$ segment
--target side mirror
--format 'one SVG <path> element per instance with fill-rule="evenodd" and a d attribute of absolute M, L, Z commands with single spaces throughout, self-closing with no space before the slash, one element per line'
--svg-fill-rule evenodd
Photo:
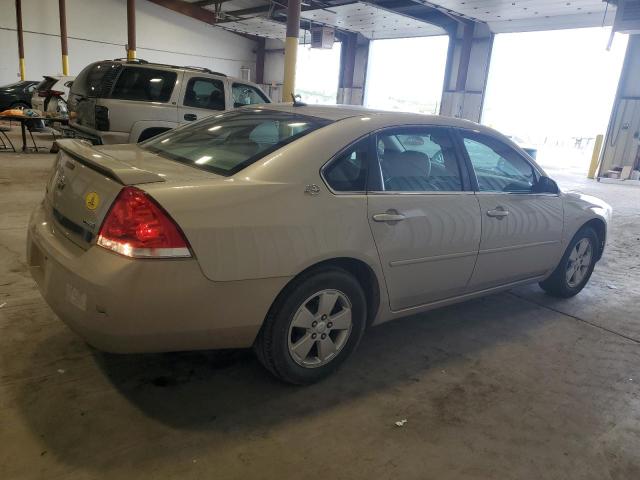
<path fill-rule="evenodd" d="M 542 193 L 559 194 L 559 188 L 556 182 L 550 178 L 545 176 L 541 176 L 536 183 L 533 188 L 533 193 Z"/>

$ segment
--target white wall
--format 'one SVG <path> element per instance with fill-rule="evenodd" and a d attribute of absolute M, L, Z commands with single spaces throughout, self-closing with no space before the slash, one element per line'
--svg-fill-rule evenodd
<path fill-rule="evenodd" d="M 234 76 L 240 76 L 240 66 L 250 66 L 254 79 L 255 69 L 255 45 L 253 41 L 172 11 L 144 0 L 137 0 L 136 5 L 137 56 L 146 60 L 163 63 L 205 67 Z M 67 0 L 67 21 L 70 73 L 75 76 L 88 64 L 96 60 L 126 57 L 125 45 L 127 41 L 126 0 Z M 27 79 L 39 80 L 45 74 L 61 73 L 58 2 L 51 0 L 22 0 L 26 69 Z M 18 56 L 14 0 L 0 0 L 0 86 L 18 80 Z"/>

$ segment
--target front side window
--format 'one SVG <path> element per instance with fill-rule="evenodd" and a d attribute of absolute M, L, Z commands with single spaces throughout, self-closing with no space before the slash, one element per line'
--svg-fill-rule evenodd
<path fill-rule="evenodd" d="M 183 103 L 186 106 L 214 110 L 225 110 L 224 89 L 223 81 L 216 79 L 195 77 L 189 80 L 185 92 L 185 97 Z"/>
<path fill-rule="evenodd" d="M 368 149 L 369 139 L 363 139 L 345 151 L 324 168 L 323 175 L 325 180 L 332 190 L 339 192 L 363 192 L 366 190 L 367 176 Z"/>
<path fill-rule="evenodd" d="M 199 122 L 167 132 L 141 144 L 142 148 L 149 150 L 163 157 L 226 176 L 232 175 L 268 154 L 301 137 L 329 123 L 327 120 L 284 112 L 255 109 L 250 111 L 234 111 L 209 117 Z"/>
<path fill-rule="evenodd" d="M 377 152 L 382 180 L 382 189 L 386 191 L 408 192 L 461 191 L 463 187 L 460 170 L 453 143 L 449 134 L 445 129 L 432 127 L 417 127 L 386 131 L 377 136 Z"/>
<path fill-rule="evenodd" d="M 176 82 L 177 75 L 175 72 L 139 67 L 125 67 L 119 76 L 111 94 L 111 98 L 126 100 L 142 101 L 165 102 L 169 101 Z"/>
<path fill-rule="evenodd" d="M 505 143 L 491 137 L 471 132 L 462 132 L 465 147 L 477 179 L 479 191 L 517 193 L 532 193 L 536 181 L 535 171 L 530 163 L 525 160 L 521 155 Z"/>
<path fill-rule="evenodd" d="M 237 108 L 248 105 L 257 104 L 269 103 L 269 101 L 264 94 L 254 87 L 247 85 L 235 83 L 232 87 L 232 93 L 234 104 L 234 108 Z"/>

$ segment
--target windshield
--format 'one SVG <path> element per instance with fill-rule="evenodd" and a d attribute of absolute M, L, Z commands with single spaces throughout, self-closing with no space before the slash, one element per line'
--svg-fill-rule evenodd
<path fill-rule="evenodd" d="M 141 144 L 142 147 L 164 157 L 227 176 L 236 173 L 269 153 L 312 131 L 331 123 L 327 120 L 292 113 L 273 111 L 262 109 L 252 109 L 231 112 L 210 117 L 199 122 L 173 130 Z"/>

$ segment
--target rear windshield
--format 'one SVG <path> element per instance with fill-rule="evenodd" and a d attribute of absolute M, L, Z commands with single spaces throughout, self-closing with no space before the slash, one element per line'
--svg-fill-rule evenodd
<path fill-rule="evenodd" d="M 71 89 L 72 94 L 84 97 L 103 97 L 108 94 L 118 74 L 122 68 L 122 64 L 111 62 L 99 62 L 90 65 L 83 69 L 72 84 Z"/>
<path fill-rule="evenodd" d="M 331 121 L 285 112 L 272 111 L 264 109 L 246 109 L 209 117 L 199 122 L 166 133 L 141 144 L 142 147 L 164 157 L 225 176 L 232 175 L 273 151 L 327 124 Z"/>

